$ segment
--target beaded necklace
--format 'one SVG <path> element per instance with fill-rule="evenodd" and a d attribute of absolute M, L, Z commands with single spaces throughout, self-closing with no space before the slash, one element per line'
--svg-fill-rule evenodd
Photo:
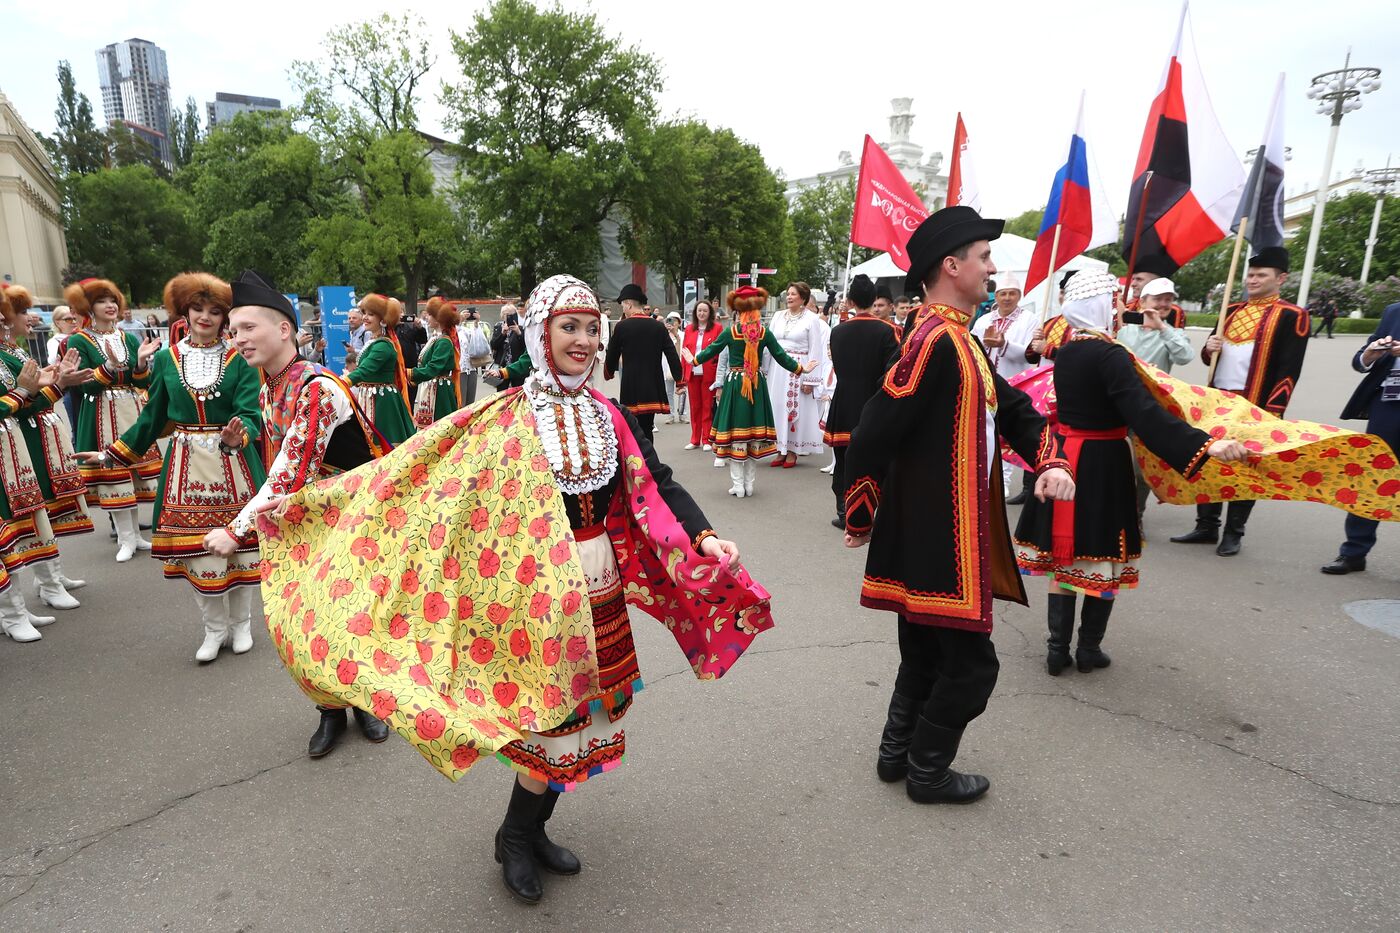
<path fill-rule="evenodd" d="M 534 414 L 536 430 L 560 489 L 566 493 L 576 495 L 601 489 L 613 478 L 618 465 L 618 446 L 611 419 L 601 404 L 585 389 L 570 393 L 543 384 L 535 373 L 525 383 L 524 389 Z"/>
<path fill-rule="evenodd" d="M 222 339 L 216 339 L 214 343 L 205 345 L 193 343 L 190 337 L 185 337 L 176 347 L 177 373 L 182 386 L 201 403 L 221 396 L 220 388 L 224 374 L 227 348 Z"/>
<path fill-rule="evenodd" d="M 94 328 L 90 328 L 85 332 L 103 352 L 106 357 L 119 370 L 126 369 L 130 359 L 129 348 L 125 339 L 125 332 L 115 328 L 109 331 L 100 331 Z"/>

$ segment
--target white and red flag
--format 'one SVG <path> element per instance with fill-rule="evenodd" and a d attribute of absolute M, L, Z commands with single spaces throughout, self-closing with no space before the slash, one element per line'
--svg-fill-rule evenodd
<path fill-rule="evenodd" d="M 899 169 L 880 146 L 867 134 L 864 144 L 854 207 L 850 239 L 854 244 L 888 253 L 898 267 L 907 272 L 910 264 L 906 249 L 909 238 L 928 214 L 921 200 L 912 189 Z"/>
<path fill-rule="evenodd" d="M 1175 40 L 1157 93 L 1152 103 L 1136 164 L 1125 220 L 1122 251 L 1125 259 L 1162 256 L 1178 267 L 1226 236 L 1244 189 L 1245 175 L 1239 155 L 1226 138 L 1215 115 L 1195 55 L 1189 27 L 1188 5 L 1184 3 Z"/>
<path fill-rule="evenodd" d="M 947 206 L 966 205 L 981 213 L 982 208 L 974 161 L 971 156 L 968 134 L 960 111 L 956 120 L 951 166 L 948 177 L 948 187 Z"/>

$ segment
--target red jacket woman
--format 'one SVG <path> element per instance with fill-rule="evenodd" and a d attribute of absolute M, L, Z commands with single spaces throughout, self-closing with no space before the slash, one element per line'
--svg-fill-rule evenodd
<path fill-rule="evenodd" d="M 714 391 L 710 388 L 716 379 L 717 357 L 699 366 L 694 361 L 695 356 L 706 346 L 719 336 L 722 329 L 715 318 L 713 307 L 708 300 L 697 301 L 692 314 L 692 321 L 684 328 L 682 362 L 686 370 L 686 383 L 690 412 L 691 438 L 686 450 L 702 446 L 707 450 L 712 449 L 709 442 L 714 406 Z"/>

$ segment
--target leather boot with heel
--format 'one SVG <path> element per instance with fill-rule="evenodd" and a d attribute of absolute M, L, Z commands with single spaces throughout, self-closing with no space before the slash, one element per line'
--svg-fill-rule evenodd
<path fill-rule="evenodd" d="M 386 741 L 389 736 L 389 727 L 385 722 L 366 711 L 357 707 L 352 710 L 355 721 L 365 739 L 370 742 L 377 744 Z"/>
<path fill-rule="evenodd" d="M 563 875 L 575 875 L 581 871 L 581 862 L 572 851 L 553 842 L 547 835 L 545 825 L 552 816 L 561 792 L 546 788 L 537 821 L 537 830 L 532 841 L 532 852 L 540 867 L 554 874 Z"/>
<path fill-rule="evenodd" d="M 891 698 L 885 726 L 881 738 L 877 761 L 877 775 L 881 781 L 888 783 L 906 779 L 909 769 L 908 756 L 922 704 L 920 701 L 894 692 Z"/>
<path fill-rule="evenodd" d="M 963 732 L 939 726 L 920 715 L 909 755 L 909 771 L 906 782 L 906 792 L 910 799 L 918 803 L 966 803 L 974 801 L 986 793 L 991 783 L 985 776 L 956 772 L 950 767 L 956 756 Z"/>
<path fill-rule="evenodd" d="M 1171 537 L 1170 541 L 1174 543 L 1197 544 L 1216 544 L 1218 539 L 1218 526 L 1199 522 L 1191 532 Z"/>
<path fill-rule="evenodd" d="M 1100 647 L 1113 607 L 1113 600 L 1100 598 L 1086 597 L 1082 611 L 1075 657 L 1078 670 L 1083 673 L 1089 673 L 1096 669 L 1110 667 L 1111 659 Z"/>
<path fill-rule="evenodd" d="M 532 793 L 517 782 L 514 785 L 510 802 L 505 818 L 495 837 L 495 859 L 502 867 L 503 883 L 513 895 L 528 904 L 537 904 L 542 897 L 543 892 L 533 848 L 534 838 L 538 830 L 539 818 L 545 795 Z"/>
<path fill-rule="evenodd" d="M 1049 634 L 1047 640 L 1047 673 L 1051 676 L 1057 676 L 1072 665 L 1070 647 L 1074 631 L 1076 598 L 1074 594 L 1049 593 L 1047 608 Z"/>
<path fill-rule="evenodd" d="M 347 728 L 347 717 L 345 708 L 335 708 L 331 709 L 318 707 L 320 714 L 320 722 L 309 743 L 308 754 L 311 758 L 323 757 L 332 751 Z"/>

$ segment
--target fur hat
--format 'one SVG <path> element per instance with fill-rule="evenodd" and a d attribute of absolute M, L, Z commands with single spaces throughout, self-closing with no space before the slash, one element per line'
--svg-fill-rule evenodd
<path fill-rule="evenodd" d="M 434 314 L 441 308 L 443 304 L 448 303 L 446 299 L 440 295 L 434 295 L 428 299 L 425 308 L 425 313 Z"/>
<path fill-rule="evenodd" d="M 447 300 L 442 300 L 435 310 L 432 316 L 436 322 L 439 331 L 445 332 L 456 327 L 460 321 L 461 314 L 456 304 Z M 431 299 L 428 304 L 429 311 L 433 311 L 433 304 Z"/>
<path fill-rule="evenodd" d="M 14 310 L 11 303 L 10 293 L 11 288 L 0 282 L 0 318 L 7 322 L 13 320 Z"/>
<path fill-rule="evenodd" d="M 371 293 L 360 300 L 358 307 L 362 313 L 371 314 L 379 318 L 383 323 L 383 327 L 387 330 L 396 326 L 402 314 L 402 304 L 395 299 L 381 294 Z"/>
<path fill-rule="evenodd" d="M 210 274 L 201 272 L 189 272 L 174 277 L 165 284 L 163 295 L 163 304 L 171 319 L 184 316 L 192 306 L 198 303 L 211 302 L 220 308 L 226 316 L 232 305 L 232 288 L 228 283 Z"/>
<path fill-rule="evenodd" d="M 28 290 L 22 286 L 10 284 L 0 284 L 0 290 L 3 294 L 5 303 L 10 307 L 15 314 L 25 314 L 33 307 L 33 296 Z"/>
<path fill-rule="evenodd" d="M 110 297 L 117 301 L 119 313 L 126 310 L 126 300 L 120 289 L 110 280 L 95 278 L 88 278 L 71 284 L 65 288 L 64 297 L 71 310 L 78 315 L 86 322 L 92 322 L 92 304 L 101 299 Z"/>
<path fill-rule="evenodd" d="M 767 304 L 769 297 L 767 290 L 761 287 L 746 285 L 730 293 L 727 298 L 727 304 L 730 310 L 737 314 L 750 311 L 761 311 Z"/>

